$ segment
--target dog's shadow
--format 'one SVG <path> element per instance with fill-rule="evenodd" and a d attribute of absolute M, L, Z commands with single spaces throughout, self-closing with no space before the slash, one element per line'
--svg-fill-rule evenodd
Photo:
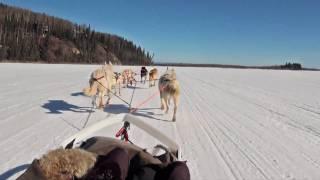
<path fill-rule="evenodd" d="M 135 109 L 133 108 L 130 112 L 129 107 L 123 104 L 109 104 L 104 110 L 105 112 L 113 114 L 128 113 L 132 113 L 134 115 L 144 117 L 155 120 L 166 122 L 172 122 L 172 121 L 164 119 L 159 119 L 161 118 L 154 117 L 154 115 L 164 115 L 162 114 L 156 114 L 150 111 L 145 111 L 147 110 L 160 109 L 158 108 L 149 108 Z"/>
<path fill-rule="evenodd" d="M 18 166 L 7 171 L 1 174 L 0 175 L 0 179 L 9 179 L 9 178 L 17 173 L 26 169 L 31 165 L 29 164 L 25 164 Z"/>
<path fill-rule="evenodd" d="M 154 120 L 166 122 L 173 122 L 171 121 L 166 119 L 162 119 L 152 116 L 155 115 L 163 115 L 161 114 L 156 114 L 152 112 L 140 111 L 138 110 L 131 113 L 134 115 L 135 115 L 148 118 Z M 143 112 L 145 113 L 140 113 Z"/>
<path fill-rule="evenodd" d="M 123 104 L 111 104 L 107 105 L 104 109 L 105 112 L 112 114 L 118 114 L 125 113 L 129 113 L 129 107 Z"/>
<path fill-rule="evenodd" d="M 127 89 L 149 89 L 145 87 L 135 86 L 137 87 L 133 86 L 128 86 Z"/>
<path fill-rule="evenodd" d="M 68 111 L 80 113 L 85 113 L 92 112 L 92 111 L 90 107 L 82 107 L 65 102 L 67 101 L 61 100 L 48 100 L 50 101 L 42 105 L 43 109 L 48 109 L 50 111 L 46 113 L 53 114 L 62 114 L 64 110 L 65 111 Z"/>

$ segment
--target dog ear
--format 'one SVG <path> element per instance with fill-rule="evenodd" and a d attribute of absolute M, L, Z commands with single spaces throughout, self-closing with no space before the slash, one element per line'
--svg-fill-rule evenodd
<path fill-rule="evenodd" d="M 114 65 L 110 62 L 112 61 L 109 61 L 109 65 Z"/>

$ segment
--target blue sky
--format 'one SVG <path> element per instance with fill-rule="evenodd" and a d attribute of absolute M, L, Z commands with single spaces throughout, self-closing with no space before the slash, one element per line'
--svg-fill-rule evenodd
<path fill-rule="evenodd" d="M 320 1 L 298 0 L 267 0 L 235 1 L 227 0 L 223 1 L 169 0 L 44 0 L 0 0 L 5 3 L 64 18 L 82 24 L 90 24 L 95 30 L 116 34 L 132 40 L 149 51 L 155 53 L 155 61 L 172 62 L 213 63 L 250 65 L 263 65 L 282 64 L 288 61 L 299 62 L 308 67 L 320 67 Z"/>

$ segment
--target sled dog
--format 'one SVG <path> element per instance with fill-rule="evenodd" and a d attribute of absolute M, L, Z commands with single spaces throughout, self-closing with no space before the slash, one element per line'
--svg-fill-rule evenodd
<path fill-rule="evenodd" d="M 121 95 L 121 85 L 123 81 L 123 79 L 121 73 L 115 72 L 114 71 L 114 75 L 112 81 L 112 86 L 115 90 L 115 92 L 113 93 L 117 94 L 117 88 L 118 90 L 118 94 Z"/>
<path fill-rule="evenodd" d="M 142 68 L 141 66 L 140 75 L 141 79 L 141 83 L 144 83 L 145 84 L 147 77 L 148 70 L 147 70 L 145 66 L 143 66 Z"/>
<path fill-rule="evenodd" d="M 89 84 L 91 86 L 84 88 L 83 93 L 87 96 L 92 96 L 90 97 L 97 95 L 97 99 L 96 97 L 95 102 L 96 107 L 101 109 L 105 107 L 106 104 L 109 104 L 111 98 L 110 93 L 111 89 L 114 84 L 114 79 L 113 81 L 114 76 L 113 67 L 112 69 L 112 65 L 109 61 L 109 64 L 105 65 L 98 69 L 93 72 L 92 73 L 90 77 Z M 107 102 L 105 102 L 104 96 L 107 95 L 108 97 Z"/>
<path fill-rule="evenodd" d="M 168 104 L 169 104 L 170 99 L 173 99 L 174 103 L 174 112 L 173 116 L 172 121 L 176 121 L 176 117 L 177 107 L 179 99 L 180 93 L 180 88 L 178 80 L 176 78 L 176 74 L 174 69 L 170 69 L 172 70 L 168 70 L 160 77 L 158 87 L 159 87 L 161 104 L 161 109 L 166 111 L 165 112 L 167 113 L 169 108 Z"/>
<path fill-rule="evenodd" d="M 152 69 L 149 73 L 149 87 L 155 86 L 155 83 L 158 75 L 158 71 L 157 68 Z"/>
<path fill-rule="evenodd" d="M 136 73 L 134 72 L 130 69 L 125 69 L 124 71 L 123 69 L 122 75 L 123 83 L 125 86 L 123 87 L 128 87 L 129 83 L 132 87 L 134 81 L 135 82 L 136 82 L 135 77 Z"/>

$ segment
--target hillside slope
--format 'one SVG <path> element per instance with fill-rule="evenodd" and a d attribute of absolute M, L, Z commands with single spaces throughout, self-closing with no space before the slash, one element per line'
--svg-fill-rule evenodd
<path fill-rule="evenodd" d="M 152 56 L 142 48 L 136 45 L 131 41 L 119 36 L 94 31 L 88 25 L 79 25 L 63 19 L 42 14 L 19 8 L 13 7 L 0 3 L 0 60 L 28 62 L 66 63 L 102 63 L 106 61 L 111 61 L 116 64 L 152 64 Z"/>

